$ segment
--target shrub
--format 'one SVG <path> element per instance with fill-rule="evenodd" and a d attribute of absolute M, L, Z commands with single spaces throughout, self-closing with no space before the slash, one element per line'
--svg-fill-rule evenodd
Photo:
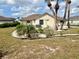
<path fill-rule="evenodd" d="M 27 27 L 26 29 L 25 25 L 21 24 L 19 25 L 17 25 L 16 28 L 18 35 L 25 35 L 23 34 L 27 33 Z"/>
<path fill-rule="evenodd" d="M 29 38 L 34 38 L 38 35 L 36 35 L 37 31 L 35 27 L 32 25 L 26 25 L 27 29 L 27 33 Z"/>
<path fill-rule="evenodd" d="M 48 27 L 47 27 L 43 29 L 45 34 L 48 36 L 46 37 L 49 37 L 53 35 L 54 33 L 53 29 L 52 29 Z"/>
<path fill-rule="evenodd" d="M 29 38 L 31 38 L 35 37 L 35 35 L 34 37 L 35 33 L 37 33 L 37 32 L 34 26 L 32 25 L 25 25 L 21 24 L 16 27 L 17 32 L 19 35 L 23 35 L 27 34 L 28 39 Z M 33 35 L 32 36 L 32 34 L 33 34 Z"/>
<path fill-rule="evenodd" d="M 6 23 L 0 24 L 0 28 L 12 27 L 14 27 L 20 24 L 19 22 L 16 22 L 12 23 Z"/>
<path fill-rule="evenodd" d="M 44 33 L 44 31 L 41 27 L 37 29 L 38 33 Z"/>
<path fill-rule="evenodd" d="M 32 25 L 26 25 L 27 29 L 29 33 L 36 33 L 37 32 L 36 28 Z"/>

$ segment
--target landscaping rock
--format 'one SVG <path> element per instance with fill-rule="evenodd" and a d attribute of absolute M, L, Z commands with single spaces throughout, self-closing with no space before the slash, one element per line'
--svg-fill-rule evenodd
<path fill-rule="evenodd" d="M 41 38 L 46 38 L 48 36 L 45 34 L 39 34 L 38 37 Z"/>
<path fill-rule="evenodd" d="M 66 30 L 68 29 L 68 26 L 63 26 L 63 29 Z"/>
<path fill-rule="evenodd" d="M 27 37 L 26 33 L 25 35 L 18 35 L 16 29 L 13 33 L 12 31 L 12 35 L 13 37 L 22 39 L 25 38 L 23 39 L 27 38 Z"/>

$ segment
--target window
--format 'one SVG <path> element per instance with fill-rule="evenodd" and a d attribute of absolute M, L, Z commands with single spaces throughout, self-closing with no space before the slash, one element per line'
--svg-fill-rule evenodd
<path fill-rule="evenodd" d="M 27 23 L 30 23 L 30 21 L 27 21 Z"/>
<path fill-rule="evenodd" d="M 43 25 L 43 20 L 40 20 L 39 24 L 40 22 L 40 25 Z"/>

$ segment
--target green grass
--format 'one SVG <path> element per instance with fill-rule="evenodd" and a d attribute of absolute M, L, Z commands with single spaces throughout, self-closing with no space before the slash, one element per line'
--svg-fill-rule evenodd
<path fill-rule="evenodd" d="M 60 37 L 56 37 L 44 39 L 40 39 L 30 40 L 26 39 L 22 40 L 23 39 L 17 39 L 12 37 L 11 34 L 15 29 L 16 28 L 0 28 L 0 49 L 4 51 L 8 51 L 10 53 L 6 55 L 1 59 L 79 59 L 79 36 L 72 36 Z M 75 34 L 77 30 L 79 30 L 79 29 L 78 29 L 71 29 L 64 32 L 65 33 L 70 33 L 68 32 L 72 33 L 74 31 Z M 58 48 L 57 49 L 57 50 L 54 49 Z"/>

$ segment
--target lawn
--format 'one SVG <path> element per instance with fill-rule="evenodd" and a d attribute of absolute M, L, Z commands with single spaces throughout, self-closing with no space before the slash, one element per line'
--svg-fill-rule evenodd
<path fill-rule="evenodd" d="M 79 59 L 79 36 L 72 36 L 60 37 L 56 37 L 44 39 L 35 39 L 31 40 L 25 39 L 17 39 L 12 37 L 11 34 L 15 29 L 16 28 L 0 28 L 0 50 L 4 51 L 2 52 L 8 51 L 7 55 L 3 55 L 5 56 L 1 58 L 4 59 Z M 70 33 L 68 32 L 73 33 L 71 32 L 77 33 L 79 29 L 78 28 L 76 29 L 71 29 L 64 32 L 65 33 Z"/>

